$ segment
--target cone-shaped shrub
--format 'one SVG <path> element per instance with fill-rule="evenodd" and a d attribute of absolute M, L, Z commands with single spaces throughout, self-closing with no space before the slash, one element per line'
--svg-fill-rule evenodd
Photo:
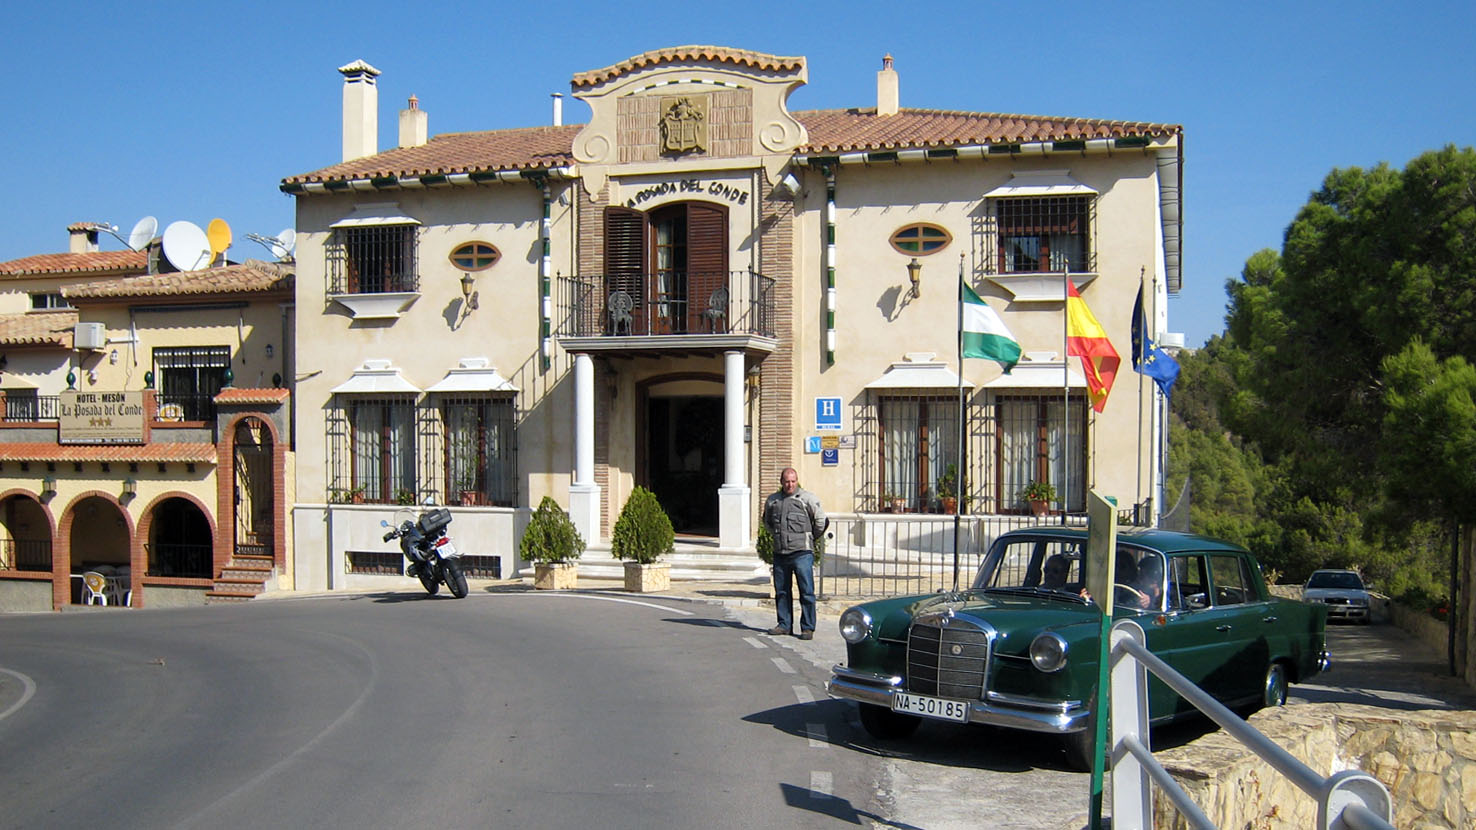
<path fill-rule="evenodd" d="M 519 546 L 520 556 L 526 561 L 538 563 L 555 563 L 568 562 L 579 558 L 587 546 L 569 516 L 552 497 L 545 495 L 525 531 Z"/>
<path fill-rule="evenodd" d="M 654 493 L 642 487 L 637 486 L 622 509 L 614 528 L 611 543 L 612 554 L 619 559 L 627 559 L 643 564 L 655 563 L 659 557 L 674 550 L 674 532 L 671 522 Z"/>

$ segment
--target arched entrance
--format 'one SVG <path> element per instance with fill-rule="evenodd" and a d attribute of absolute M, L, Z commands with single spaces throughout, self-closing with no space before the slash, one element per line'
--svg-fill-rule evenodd
<path fill-rule="evenodd" d="M 21 495 L 11 495 L 0 504 L 0 566 L 19 571 L 50 572 L 53 568 L 52 555 L 52 534 L 49 520 L 43 508 L 35 499 Z"/>
<path fill-rule="evenodd" d="M 73 601 L 80 601 L 81 575 L 87 572 L 97 572 L 110 581 L 116 579 L 127 585 L 131 580 L 130 530 L 127 519 L 120 507 L 108 498 L 94 495 L 85 497 L 74 504 L 68 534 L 70 554 L 69 570 L 72 575 Z"/>
<path fill-rule="evenodd" d="M 274 512 L 273 463 L 273 447 L 272 434 L 263 422 L 255 418 L 246 418 L 239 422 L 234 431 L 234 553 L 240 555 L 270 557 L 273 553 L 274 534 L 273 517 Z"/>
<path fill-rule="evenodd" d="M 687 380 L 656 385 L 646 389 L 644 412 L 645 428 L 641 443 L 643 451 L 641 483 L 655 494 L 670 518 L 676 532 L 695 535 L 714 536 L 719 532 L 719 488 L 723 485 L 724 463 L 724 408 L 721 385 L 712 381 Z"/>
<path fill-rule="evenodd" d="M 174 497 L 163 500 L 155 507 L 147 553 L 148 576 L 213 579 L 213 550 L 211 529 L 208 517 L 189 499 Z"/>

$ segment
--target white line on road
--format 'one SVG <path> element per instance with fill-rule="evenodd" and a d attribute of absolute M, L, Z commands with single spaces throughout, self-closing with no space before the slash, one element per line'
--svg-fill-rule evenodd
<path fill-rule="evenodd" d="M 22 685 L 24 690 L 18 700 L 0 714 L 0 720 L 4 719 L 27 703 L 34 694 L 36 689 L 34 681 L 26 675 L 9 669 L 0 668 L 0 672 L 18 678 Z"/>
<path fill-rule="evenodd" d="M 755 637 L 743 637 L 744 641 L 748 643 L 755 648 L 765 648 L 767 647 L 762 641 Z"/>
<path fill-rule="evenodd" d="M 781 672 L 788 674 L 795 674 L 796 670 L 782 657 L 776 657 L 771 659 Z"/>
<path fill-rule="evenodd" d="M 809 704 L 814 702 L 814 696 L 810 689 L 806 686 L 793 686 L 792 689 L 798 701 L 802 704 Z"/>
<path fill-rule="evenodd" d="M 520 594 L 510 594 L 506 596 L 535 596 L 549 598 L 559 597 L 598 600 L 623 603 L 642 606 L 688 616 L 694 615 L 695 612 L 688 611 L 670 606 L 605 595 L 580 593 L 550 592 L 535 592 L 531 594 L 526 593 Z"/>
<path fill-rule="evenodd" d="M 832 798 L 833 778 L 831 771 L 812 771 L 810 789 L 812 798 Z"/>
<path fill-rule="evenodd" d="M 813 749 L 824 749 L 829 747 L 828 734 L 824 723 L 806 723 L 806 729 L 809 746 Z"/>

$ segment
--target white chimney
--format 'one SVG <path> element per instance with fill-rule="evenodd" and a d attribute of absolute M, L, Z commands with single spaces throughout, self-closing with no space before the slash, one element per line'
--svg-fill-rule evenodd
<path fill-rule="evenodd" d="M 883 69 L 877 72 L 877 116 L 889 116 L 897 114 L 899 110 L 899 76 L 893 68 L 893 57 L 889 53 L 883 57 Z"/>
<path fill-rule="evenodd" d="M 399 116 L 399 147 L 415 147 L 425 145 L 428 140 L 428 113 L 418 108 L 418 99 L 412 94 L 408 100 L 408 108 L 400 111 Z"/>
<path fill-rule="evenodd" d="M 84 253 L 97 252 L 99 248 L 98 242 L 99 238 L 96 226 L 91 223 L 84 222 L 68 225 L 69 239 L 69 253 Z"/>
<path fill-rule="evenodd" d="M 552 93 L 552 110 L 553 126 L 562 126 L 563 120 L 562 93 Z"/>
<path fill-rule="evenodd" d="M 376 78 L 381 72 L 360 59 L 337 69 L 344 75 L 343 100 L 343 162 L 377 154 L 377 87 Z"/>

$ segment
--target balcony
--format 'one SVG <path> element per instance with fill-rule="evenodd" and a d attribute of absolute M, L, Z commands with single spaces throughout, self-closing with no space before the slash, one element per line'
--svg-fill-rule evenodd
<path fill-rule="evenodd" d="M 656 274 L 581 275 L 558 278 L 555 333 L 566 350 L 694 350 L 748 348 L 771 352 L 778 345 L 775 336 L 774 279 L 749 271 L 720 273 L 676 272 Z"/>

